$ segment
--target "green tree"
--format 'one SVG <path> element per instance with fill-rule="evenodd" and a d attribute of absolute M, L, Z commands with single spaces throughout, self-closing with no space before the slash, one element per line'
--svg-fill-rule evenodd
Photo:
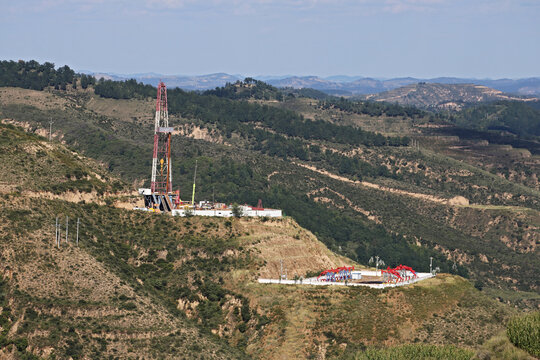
<path fill-rule="evenodd" d="M 81 74 L 81 86 L 84 90 L 85 89 L 88 87 L 88 76 L 85 74 Z"/>
<path fill-rule="evenodd" d="M 243 211 L 241 206 L 236 203 L 232 205 L 232 213 L 234 217 L 239 218 L 243 215 Z"/>

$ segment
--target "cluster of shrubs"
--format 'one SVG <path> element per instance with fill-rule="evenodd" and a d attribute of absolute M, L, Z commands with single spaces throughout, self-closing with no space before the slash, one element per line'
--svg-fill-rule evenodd
<path fill-rule="evenodd" d="M 536 312 L 512 319 L 507 326 L 507 334 L 510 341 L 516 346 L 526 351 L 533 356 L 540 359 L 540 311 L 536 311 Z"/>

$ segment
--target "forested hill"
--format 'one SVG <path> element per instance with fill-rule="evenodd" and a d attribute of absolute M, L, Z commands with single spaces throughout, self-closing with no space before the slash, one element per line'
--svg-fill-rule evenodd
<path fill-rule="evenodd" d="M 276 100 L 280 101 L 283 100 L 283 95 L 280 90 L 262 81 L 256 80 L 252 78 L 247 78 L 242 81 L 238 81 L 234 83 L 228 83 L 222 87 L 218 87 L 213 90 L 208 90 L 203 93 L 206 95 L 214 95 L 219 97 L 223 97 L 231 99 L 246 99 L 269 100 Z"/>
<path fill-rule="evenodd" d="M 540 137 L 540 113 L 539 102 L 498 101 L 493 103 L 469 107 L 458 113 L 454 113 L 450 115 L 450 120 L 460 126 L 473 128 L 479 130 L 500 130 L 524 137 Z"/>
<path fill-rule="evenodd" d="M 409 105 L 404 106 L 396 103 L 379 102 L 371 101 L 353 101 L 342 98 L 336 98 L 334 99 L 329 99 L 321 102 L 321 107 L 324 109 L 330 109 L 335 108 L 347 112 L 372 116 L 383 116 L 396 117 L 401 116 L 415 118 L 425 117 L 430 115 L 428 112 Z"/>
<path fill-rule="evenodd" d="M 462 134 L 433 133 L 438 130 L 456 129 L 451 122 L 427 111 L 392 104 L 334 99 L 317 100 L 285 95 L 282 100 L 255 98 L 258 92 L 233 100 L 226 90 L 221 96 L 168 88 L 170 123 L 175 129 L 173 152 L 173 187 L 179 186 L 184 198 L 192 185 L 195 162 L 198 161 L 197 198 L 255 204 L 261 198 L 265 206 L 279 208 L 317 235 L 330 249 L 364 264 L 373 256 L 379 255 L 390 265 L 407 264 L 423 271 L 428 270 L 430 256 L 443 271 L 469 275 L 481 288 L 492 289 L 501 298 L 519 291 L 537 291 L 538 230 L 540 202 L 537 159 L 527 151 L 509 146 L 492 146 L 483 133 L 479 139 L 462 139 Z M 31 131 L 48 131 L 50 118 L 54 119 L 53 137 L 104 164 L 114 173 L 131 183 L 134 189 L 148 182 L 151 160 L 155 88 L 132 80 L 121 82 L 101 80 L 82 89 L 82 77 L 74 74 L 74 84 L 63 90 L 48 86 L 42 92 L 11 87 L 0 88 L 1 119 L 25 126 Z"/>
<path fill-rule="evenodd" d="M 336 125 L 326 121 L 305 119 L 300 115 L 291 111 L 244 101 L 233 101 L 225 97 L 216 96 L 214 92 L 221 93 L 229 90 L 218 90 L 201 95 L 194 92 L 186 92 L 180 89 L 169 89 L 168 94 L 169 113 L 185 117 L 195 118 L 205 123 L 214 125 L 229 137 L 234 132 L 239 132 L 242 136 L 253 139 L 259 144 L 264 140 L 269 138 L 288 148 L 288 137 L 298 138 L 304 140 L 321 140 L 353 145 L 381 146 L 383 145 L 402 146 L 408 145 L 409 139 L 405 137 L 387 137 L 371 132 L 364 131 L 357 127 Z M 156 91 L 154 87 L 137 83 L 133 80 L 122 82 L 106 80 L 99 80 L 95 87 L 95 93 L 103 97 L 121 99 L 128 95 L 141 98 L 153 97 Z M 262 129 L 251 126 L 244 126 L 248 123 L 262 125 Z M 302 144 L 302 149 L 297 155 L 309 149 Z"/>
<path fill-rule="evenodd" d="M 203 94 L 208 95 L 215 95 L 215 96 L 238 100 L 268 100 L 283 101 L 287 97 L 291 98 L 298 97 L 309 98 L 319 100 L 331 99 L 336 98 L 321 91 L 309 88 L 295 88 L 289 87 L 281 88 L 277 88 L 262 81 L 251 78 L 246 78 L 242 81 L 239 80 L 233 83 L 228 83 L 221 87 L 217 87 L 214 89 L 205 91 Z"/>
<path fill-rule="evenodd" d="M 74 71 L 66 65 L 56 69 L 53 63 L 47 62 L 40 64 L 36 61 L 32 60 L 27 62 L 21 60 L 17 62 L 13 61 L 0 61 L 0 87 L 5 86 L 14 86 L 27 89 L 42 90 L 47 87 L 51 87 L 57 90 L 66 90 L 68 85 L 76 87 L 75 79 L 76 75 Z M 77 75 L 80 79 L 80 84 L 83 88 L 87 88 L 87 86 L 95 83 L 94 77 L 83 74 Z"/>
<path fill-rule="evenodd" d="M 382 101 L 396 103 L 403 105 L 410 105 L 422 108 L 439 109 L 460 109 L 466 104 L 474 104 L 500 100 L 528 100 L 529 98 L 506 94 L 500 91 L 484 86 L 472 84 L 445 84 L 420 82 L 376 94 L 366 95 L 360 98 L 367 100 Z"/>

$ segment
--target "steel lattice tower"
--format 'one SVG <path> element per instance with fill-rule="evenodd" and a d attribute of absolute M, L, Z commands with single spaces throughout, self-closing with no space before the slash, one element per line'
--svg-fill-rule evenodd
<path fill-rule="evenodd" d="M 167 194 L 172 193 L 172 178 L 171 155 L 171 135 L 173 128 L 169 127 L 168 120 L 167 95 L 166 87 L 164 83 L 160 81 L 157 91 L 154 141 L 151 184 L 151 189 L 152 193 L 156 193 Z"/>

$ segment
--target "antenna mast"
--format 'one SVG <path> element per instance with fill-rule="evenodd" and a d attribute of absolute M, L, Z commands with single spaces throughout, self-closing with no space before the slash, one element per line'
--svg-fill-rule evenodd
<path fill-rule="evenodd" d="M 172 178 L 171 155 L 171 136 L 173 128 L 169 127 L 168 118 L 167 96 L 166 85 L 161 81 L 158 86 L 157 92 L 154 139 L 153 158 L 152 166 L 151 189 L 152 193 L 156 193 L 167 194 L 172 193 Z"/>

